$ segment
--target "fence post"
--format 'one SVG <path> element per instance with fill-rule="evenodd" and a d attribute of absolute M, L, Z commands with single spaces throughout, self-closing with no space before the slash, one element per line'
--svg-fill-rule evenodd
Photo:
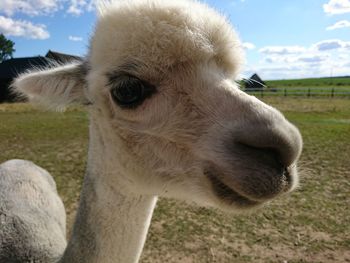
<path fill-rule="evenodd" d="M 265 90 L 261 89 L 261 97 L 264 97 L 264 91 Z"/>
<path fill-rule="evenodd" d="M 334 86 L 331 91 L 331 96 L 333 99 L 334 95 Z"/>
<path fill-rule="evenodd" d="M 311 95 L 311 89 L 309 87 L 307 97 L 310 97 Z"/>
<path fill-rule="evenodd" d="M 284 90 L 284 96 L 287 97 L 287 91 L 285 87 Z"/>

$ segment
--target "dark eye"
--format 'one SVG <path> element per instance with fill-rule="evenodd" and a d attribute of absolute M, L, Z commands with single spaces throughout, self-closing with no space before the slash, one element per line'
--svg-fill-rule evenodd
<path fill-rule="evenodd" d="M 112 97 L 115 102 L 121 107 L 130 108 L 134 108 L 138 106 L 148 97 L 154 93 L 155 89 L 153 86 L 148 83 L 137 78 L 132 76 L 121 76 L 113 80 L 111 92 Z"/>

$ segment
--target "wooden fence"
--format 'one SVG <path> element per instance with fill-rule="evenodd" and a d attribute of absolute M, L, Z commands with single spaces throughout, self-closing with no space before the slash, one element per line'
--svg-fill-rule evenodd
<path fill-rule="evenodd" d="M 322 87 L 297 87 L 295 88 L 292 87 L 288 88 L 268 88 L 256 90 L 245 90 L 248 94 L 260 97 L 269 96 L 273 96 L 296 97 L 314 97 L 345 98 L 350 98 L 350 87 L 344 87 L 338 88 L 330 87 L 332 88 Z"/>

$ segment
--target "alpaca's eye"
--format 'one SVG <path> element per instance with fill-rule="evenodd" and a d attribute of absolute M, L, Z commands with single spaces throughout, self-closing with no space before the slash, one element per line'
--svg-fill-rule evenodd
<path fill-rule="evenodd" d="M 152 94 L 155 90 L 153 86 L 135 77 L 131 76 L 125 76 L 114 79 L 113 87 L 111 90 L 111 94 L 114 101 L 121 107 L 130 108 L 134 108 L 138 106 L 148 97 Z"/>

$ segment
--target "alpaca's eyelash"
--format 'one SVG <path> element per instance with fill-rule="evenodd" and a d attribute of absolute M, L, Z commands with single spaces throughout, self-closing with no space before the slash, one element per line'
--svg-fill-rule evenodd
<path fill-rule="evenodd" d="M 139 78 L 129 74 L 125 73 L 115 74 L 109 76 L 108 86 L 109 86 L 111 96 L 113 100 L 120 108 L 127 109 L 134 109 L 141 105 L 144 101 L 152 96 L 156 91 L 155 86 Z"/>
<path fill-rule="evenodd" d="M 126 71 L 119 71 L 117 72 L 111 72 L 106 74 L 107 80 L 108 80 L 107 84 L 108 86 L 112 86 L 121 81 L 123 81 L 123 79 L 130 78 L 134 78 L 142 80 L 136 76 L 133 75 Z"/>
<path fill-rule="evenodd" d="M 113 87 L 114 86 L 118 83 L 120 84 L 121 83 L 124 81 L 129 81 L 126 79 L 136 79 L 143 83 L 146 86 L 151 88 L 156 89 L 155 85 L 152 84 L 147 81 L 144 80 L 127 72 L 120 72 L 116 73 L 108 73 L 107 76 L 108 81 L 107 84 L 109 87 Z"/>

